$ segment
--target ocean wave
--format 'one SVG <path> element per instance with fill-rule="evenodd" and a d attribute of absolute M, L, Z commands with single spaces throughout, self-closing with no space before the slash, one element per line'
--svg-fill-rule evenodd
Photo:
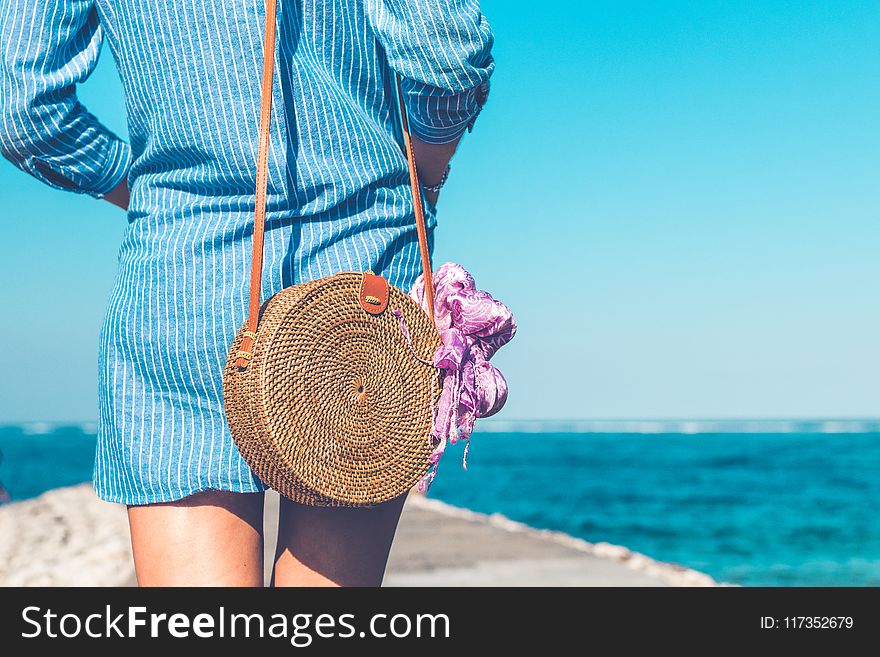
<path fill-rule="evenodd" d="M 82 433 L 88 435 L 94 435 L 97 430 L 97 423 L 93 421 L 87 422 L 54 422 L 34 421 L 32 422 L 0 424 L 0 431 L 12 431 L 27 436 L 40 436 L 49 435 L 60 430 L 77 430 Z"/>

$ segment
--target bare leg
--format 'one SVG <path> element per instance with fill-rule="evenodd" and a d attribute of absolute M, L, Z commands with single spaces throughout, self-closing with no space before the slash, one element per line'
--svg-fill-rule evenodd
<path fill-rule="evenodd" d="M 278 543 L 272 579 L 273 586 L 380 586 L 406 494 L 396 499 L 371 508 L 323 508 L 303 506 L 281 498 Z"/>
<path fill-rule="evenodd" d="M 205 491 L 176 502 L 129 507 L 128 511 L 136 573 L 139 586 L 263 586 L 263 539 L 262 535 L 263 493 L 242 494 L 224 491 Z"/>

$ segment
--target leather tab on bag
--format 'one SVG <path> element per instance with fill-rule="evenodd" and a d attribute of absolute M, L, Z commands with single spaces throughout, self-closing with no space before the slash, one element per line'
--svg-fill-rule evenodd
<path fill-rule="evenodd" d="M 363 275 L 359 296 L 359 302 L 362 308 L 368 313 L 372 315 L 380 315 L 386 308 L 388 303 L 389 293 L 388 282 L 382 277 L 375 274 L 371 271 L 365 271 Z"/>

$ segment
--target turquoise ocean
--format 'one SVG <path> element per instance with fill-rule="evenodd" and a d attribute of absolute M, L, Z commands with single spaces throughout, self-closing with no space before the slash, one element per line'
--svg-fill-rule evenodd
<path fill-rule="evenodd" d="M 460 444 L 448 450 L 429 496 L 478 511 L 501 514 L 536 527 L 558 530 L 592 541 L 620 544 L 660 560 L 684 564 L 724 581 L 745 585 L 880 585 L 880 420 L 809 421 L 589 422 L 487 422 L 472 438 L 467 471 L 462 470 Z M 93 425 L 64 426 L 36 424 L 0 426 L 0 480 L 14 502 L 57 487 L 90 480 L 95 440 Z"/>

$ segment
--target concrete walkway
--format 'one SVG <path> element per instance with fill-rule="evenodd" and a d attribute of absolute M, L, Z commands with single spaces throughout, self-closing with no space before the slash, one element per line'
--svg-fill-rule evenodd
<path fill-rule="evenodd" d="M 559 532 L 540 531 L 500 516 L 479 514 L 413 495 L 407 503 L 392 550 L 384 585 L 388 586 L 710 586 L 716 584 L 708 575 L 676 565 L 659 562 L 620 546 L 587 542 Z M 87 484 L 51 491 L 35 499 L 0 507 L 0 585 L 50 586 L 57 585 L 127 586 L 135 584 L 124 508 L 99 501 Z M 278 500 L 276 495 L 267 495 L 267 555 L 273 551 Z"/>
<path fill-rule="evenodd" d="M 396 586 L 645 586 L 669 585 L 662 577 L 627 567 L 616 559 L 599 557 L 535 531 L 515 531 L 492 523 L 488 517 L 467 518 L 454 513 L 455 509 L 443 509 L 417 498 L 406 509 L 390 556 L 385 585 Z"/>

